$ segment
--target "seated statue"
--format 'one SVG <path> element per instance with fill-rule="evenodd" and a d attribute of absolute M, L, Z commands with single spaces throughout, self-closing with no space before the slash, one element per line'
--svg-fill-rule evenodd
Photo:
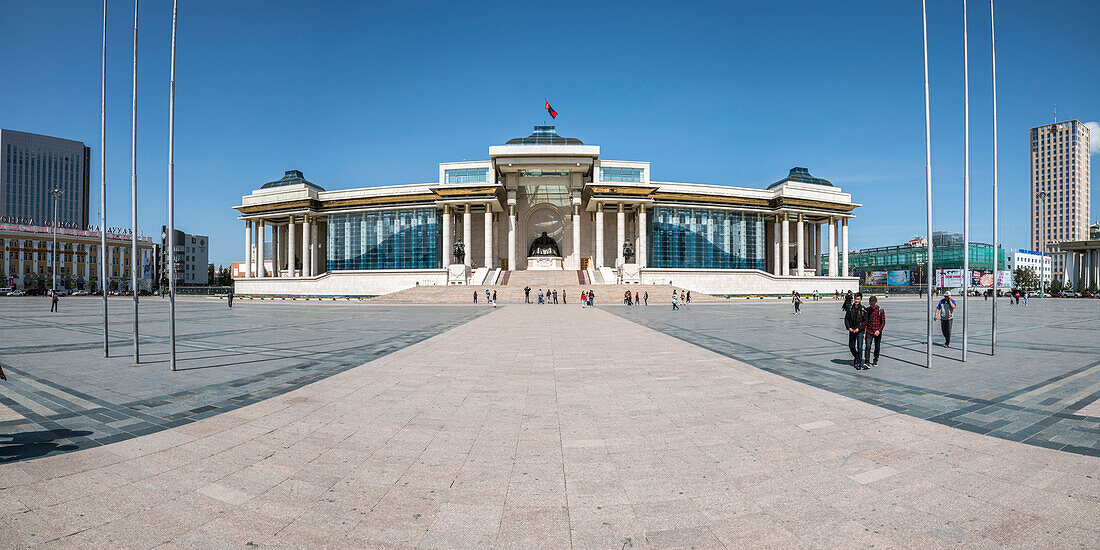
<path fill-rule="evenodd" d="M 528 257 L 562 257 L 557 242 L 544 231 L 539 237 L 536 237 L 529 247 Z"/>
<path fill-rule="evenodd" d="M 634 263 L 635 259 L 635 248 L 633 243 L 629 241 L 623 243 L 623 254 L 625 263 Z"/>

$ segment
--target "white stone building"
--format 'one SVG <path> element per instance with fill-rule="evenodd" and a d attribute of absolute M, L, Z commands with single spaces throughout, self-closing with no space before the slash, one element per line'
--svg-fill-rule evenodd
<path fill-rule="evenodd" d="M 575 270 L 586 284 L 674 284 L 701 292 L 728 295 L 853 290 L 859 282 L 847 274 L 848 224 L 857 205 L 839 188 L 799 167 L 766 189 L 653 181 L 648 162 L 600 159 L 600 147 L 557 135 L 553 126 L 536 126 L 532 135 L 489 148 L 488 160 L 440 163 L 438 182 L 326 191 L 294 170 L 248 194 L 236 208 L 244 224 L 246 277 L 236 280 L 238 293 L 281 295 L 378 295 L 418 285 L 497 284 L 507 281 L 510 270 Z M 816 270 L 821 255 L 833 249 L 827 278 Z M 257 243 L 274 242 L 269 259 Z M 268 260 L 274 268 L 256 272 Z"/>
<path fill-rule="evenodd" d="M 1006 254 L 1005 262 L 1006 268 L 1010 271 L 1020 268 L 1030 268 L 1045 286 L 1049 286 L 1052 281 L 1052 263 L 1050 255 L 1030 250 L 1023 249 L 1019 249 Z"/>

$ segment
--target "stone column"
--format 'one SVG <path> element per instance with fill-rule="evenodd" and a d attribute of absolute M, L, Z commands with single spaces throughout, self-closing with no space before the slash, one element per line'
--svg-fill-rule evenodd
<path fill-rule="evenodd" d="M 647 266 L 647 218 L 646 207 L 643 203 L 638 206 L 636 228 L 637 232 L 636 257 L 636 261 L 642 269 Z"/>
<path fill-rule="evenodd" d="M 272 225 L 271 231 L 272 241 L 272 271 L 271 276 L 276 277 L 280 276 L 281 265 L 280 262 L 281 257 L 279 245 L 279 231 L 281 226 L 276 224 L 277 225 Z"/>
<path fill-rule="evenodd" d="M 796 265 L 795 276 L 803 276 L 803 272 L 805 265 L 805 241 L 804 214 L 798 214 L 796 225 Z"/>
<path fill-rule="evenodd" d="M 311 242 L 310 219 L 308 215 L 303 217 L 301 229 L 302 233 L 302 247 L 301 251 L 302 257 L 302 276 L 307 277 L 312 276 L 311 253 Z"/>
<path fill-rule="evenodd" d="M 491 206 L 487 204 L 485 208 L 484 221 L 484 266 L 490 269 L 494 269 L 493 254 L 493 224 L 492 220 L 493 214 Z"/>
<path fill-rule="evenodd" d="M 287 248 L 288 276 L 293 277 L 297 276 L 296 269 L 296 259 L 298 255 L 298 245 L 296 237 L 297 229 L 297 224 L 292 215 L 287 226 L 288 236 Z"/>
<path fill-rule="evenodd" d="M 265 265 L 266 254 L 265 250 L 266 232 L 266 222 L 262 220 L 258 222 L 258 239 L 256 244 L 257 248 L 257 276 L 260 277 L 268 276 L 265 269 Z"/>
<path fill-rule="evenodd" d="M 472 256 L 473 252 L 471 244 L 472 244 L 472 214 L 470 204 L 464 205 L 463 220 L 463 244 L 465 248 L 464 265 L 470 266 L 472 262 Z"/>
<path fill-rule="evenodd" d="M 846 218 L 842 220 L 842 230 L 841 243 L 842 249 L 841 254 L 842 264 L 842 277 L 849 277 L 848 246 L 848 220 Z"/>
<path fill-rule="evenodd" d="M 603 207 L 603 203 L 598 203 L 595 215 L 595 258 L 594 260 L 596 268 L 603 267 L 604 261 L 604 228 Z"/>
<path fill-rule="evenodd" d="M 250 220 L 245 220 L 245 257 L 244 261 L 245 271 L 245 277 L 251 277 L 252 259 L 252 224 Z M 174 250 L 167 250 L 167 261 L 174 261 Z M 111 256 L 107 255 L 108 265 L 110 265 Z"/>
<path fill-rule="evenodd" d="M 615 252 L 616 262 L 616 266 L 620 265 L 624 263 L 623 250 L 625 239 L 625 213 L 623 203 L 619 203 L 618 205 L 616 221 L 617 225 L 616 254 Z"/>
<path fill-rule="evenodd" d="M 789 246 L 790 242 L 790 232 L 789 215 L 783 212 L 780 219 L 781 243 L 781 272 L 783 276 L 790 276 L 790 251 Z"/>
<path fill-rule="evenodd" d="M 778 215 L 773 219 L 772 226 L 772 246 L 773 250 L 772 267 L 772 273 L 777 276 L 782 274 L 781 259 L 779 216 Z"/>
<path fill-rule="evenodd" d="M 442 213 L 441 258 L 441 267 L 446 268 L 451 263 L 452 241 L 452 216 L 450 207 L 444 204 Z"/>
<path fill-rule="evenodd" d="M 831 277 L 838 277 L 837 269 L 838 263 L 836 241 L 836 224 L 834 218 L 829 218 L 828 226 L 829 225 L 828 241 L 829 245 L 828 258 L 828 275 Z"/>
<path fill-rule="evenodd" d="M 508 270 L 516 270 L 516 216 L 515 205 L 508 204 L 508 233 L 507 238 Z"/>
<path fill-rule="evenodd" d="M 311 218 L 310 228 L 311 234 L 311 276 L 320 275 L 324 270 L 321 263 L 320 253 L 321 245 L 319 237 L 319 224 L 317 218 Z"/>
<path fill-rule="evenodd" d="M 574 269 L 580 269 L 581 239 L 581 222 L 580 209 L 579 205 L 575 204 L 572 207 L 572 238 L 573 260 L 572 264 Z"/>

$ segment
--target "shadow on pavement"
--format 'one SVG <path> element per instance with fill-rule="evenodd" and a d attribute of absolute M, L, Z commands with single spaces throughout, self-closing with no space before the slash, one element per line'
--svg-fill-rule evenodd
<path fill-rule="evenodd" d="M 78 446 L 69 442 L 62 444 L 56 440 L 64 440 L 75 437 L 83 437 L 91 435 L 92 431 L 82 430 L 58 429 L 54 430 L 33 431 L 8 434 L 0 434 L 0 463 L 4 463 L 40 457 L 57 452 L 62 452 L 76 450 Z"/>

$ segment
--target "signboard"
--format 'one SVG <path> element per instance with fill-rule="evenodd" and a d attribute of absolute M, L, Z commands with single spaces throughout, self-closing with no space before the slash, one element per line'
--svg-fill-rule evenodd
<path fill-rule="evenodd" d="M 874 286 L 885 286 L 887 283 L 887 271 L 873 271 L 868 273 L 867 284 Z"/>
<path fill-rule="evenodd" d="M 910 271 L 906 270 L 900 270 L 898 271 L 890 271 L 887 275 L 887 284 L 890 286 L 910 286 Z"/>
<path fill-rule="evenodd" d="M 936 271 L 936 286 L 942 288 L 952 288 L 961 287 L 963 283 L 963 271 L 960 269 L 940 269 Z"/>

